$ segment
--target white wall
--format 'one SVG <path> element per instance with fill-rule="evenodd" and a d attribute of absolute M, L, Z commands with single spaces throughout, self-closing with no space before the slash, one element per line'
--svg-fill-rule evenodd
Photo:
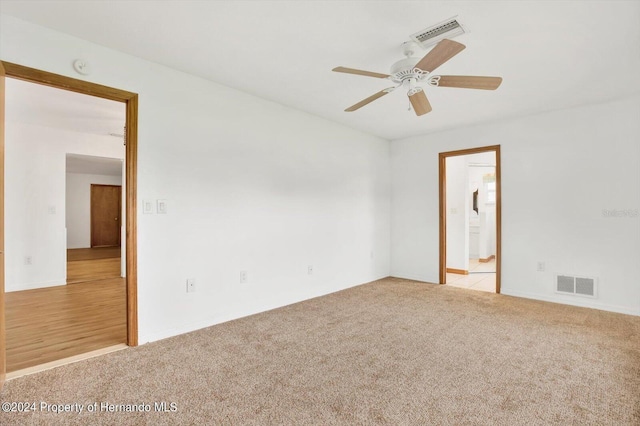
<path fill-rule="evenodd" d="M 122 157 L 123 145 L 112 137 L 77 133 L 54 128 L 14 122 L 5 122 L 5 258 L 6 267 L 5 286 L 7 292 L 66 284 L 66 242 L 65 219 L 66 208 L 65 195 L 66 153 L 113 157 Z M 31 257 L 31 264 L 26 264 L 25 257 Z"/>
<path fill-rule="evenodd" d="M 468 182 L 467 207 L 469 212 L 470 234 L 475 231 L 478 232 L 477 237 L 477 243 L 476 247 L 469 246 L 469 258 L 474 259 L 481 258 L 485 259 L 492 255 L 496 255 L 495 248 L 496 233 L 495 222 L 495 203 L 487 204 L 487 183 L 484 183 L 484 176 L 488 174 L 495 174 L 495 167 L 486 167 L 472 166 L 469 164 L 495 164 L 495 152 L 487 152 L 465 156 L 467 163 Z M 478 197 L 477 202 L 478 212 L 473 211 L 473 192 L 478 189 Z M 478 226 L 471 226 L 473 224 Z"/>
<path fill-rule="evenodd" d="M 640 97 L 636 95 L 628 99 L 543 114 L 394 141 L 391 145 L 392 191 L 392 275 L 434 282 L 438 281 L 438 152 L 498 144 L 502 147 L 502 293 L 640 315 L 640 214 L 640 143 Z M 598 297 L 594 299 L 555 294 L 553 273 L 563 273 L 595 277 L 599 279 Z M 546 272 L 536 272 L 537 261 L 546 262 Z M 606 217 L 604 211 L 618 210 L 618 217 Z"/>
<path fill-rule="evenodd" d="M 138 253 L 139 338 L 142 343 L 280 306 L 388 276 L 390 235 L 389 143 L 385 140 L 180 72 L 3 15 L 0 36 L 1 59 L 77 78 L 70 65 L 80 55 L 92 64 L 91 81 L 139 93 L 139 116 L 138 201 L 164 199 L 168 202 L 168 215 L 145 215 L 138 209 Z M 185 293 L 185 279 L 196 278 L 196 293 Z M 239 277 L 242 270 L 248 271 L 249 283 L 239 284 Z M 307 265 L 314 265 L 314 275 L 307 275 Z"/>
<path fill-rule="evenodd" d="M 446 251 L 447 268 L 467 271 L 469 267 L 469 260 L 468 256 L 469 248 L 469 214 L 467 192 L 468 194 L 468 183 L 467 162 L 465 156 L 455 156 L 446 158 L 446 198 L 447 196 L 446 224 L 447 228 Z"/>
<path fill-rule="evenodd" d="M 122 176 L 111 176 L 87 174 L 75 173 L 66 173 L 66 217 L 67 239 L 67 248 L 87 248 L 91 246 L 91 184 L 122 185 Z"/>

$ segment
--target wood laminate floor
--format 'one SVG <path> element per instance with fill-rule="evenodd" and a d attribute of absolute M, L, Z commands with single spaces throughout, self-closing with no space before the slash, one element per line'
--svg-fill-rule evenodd
<path fill-rule="evenodd" d="M 67 249 L 67 283 L 76 283 L 94 280 L 117 277 L 121 276 L 121 266 L 120 247 L 108 247 L 104 248 Z"/>
<path fill-rule="evenodd" d="M 95 248 L 87 248 L 67 249 L 67 261 L 91 260 L 96 259 L 115 258 L 119 258 L 121 255 L 121 247 L 99 247 Z"/>
<path fill-rule="evenodd" d="M 82 260 L 69 261 L 67 266 L 75 268 L 79 282 L 60 286 L 5 293 L 6 323 L 7 371 L 11 372 L 126 342 L 126 288 L 125 279 L 120 277 L 120 259 L 118 250 L 118 258 L 106 258 L 98 254 L 91 260 L 91 253 Z M 107 262 L 117 263 L 117 270 L 111 264 L 111 278 L 95 279 L 105 274 Z"/>

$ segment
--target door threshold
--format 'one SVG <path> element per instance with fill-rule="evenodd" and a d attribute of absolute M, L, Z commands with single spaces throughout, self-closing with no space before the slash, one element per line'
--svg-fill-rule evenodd
<path fill-rule="evenodd" d="M 54 368 L 92 358 L 128 348 L 126 344 L 122 343 L 122 344 L 115 345 L 66 358 L 42 364 L 11 372 L 6 372 L 6 380 L 8 381 L 17 378 L 37 373 Z"/>

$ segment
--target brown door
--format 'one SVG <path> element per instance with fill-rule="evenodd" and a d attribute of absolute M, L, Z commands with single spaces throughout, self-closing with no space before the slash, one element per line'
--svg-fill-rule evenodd
<path fill-rule="evenodd" d="M 0 64 L 0 389 L 2 389 L 5 380 L 6 370 L 6 347 L 5 324 L 4 280 L 4 128 L 5 82 L 5 71 L 1 62 Z"/>
<path fill-rule="evenodd" d="M 121 186 L 91 184 L 91 247 L 120 246 L 121 238 Z"/>

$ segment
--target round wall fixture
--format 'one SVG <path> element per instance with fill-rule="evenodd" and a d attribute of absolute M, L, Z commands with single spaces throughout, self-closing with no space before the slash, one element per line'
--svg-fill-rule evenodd
<path fill-rule="evenodd" d="M 75 71 L 82 75 L 89 75 L 90 73 L 90 68 L 89 64 L 86 60 L 78 59 L 73 62 L 73 67 Z"/>

